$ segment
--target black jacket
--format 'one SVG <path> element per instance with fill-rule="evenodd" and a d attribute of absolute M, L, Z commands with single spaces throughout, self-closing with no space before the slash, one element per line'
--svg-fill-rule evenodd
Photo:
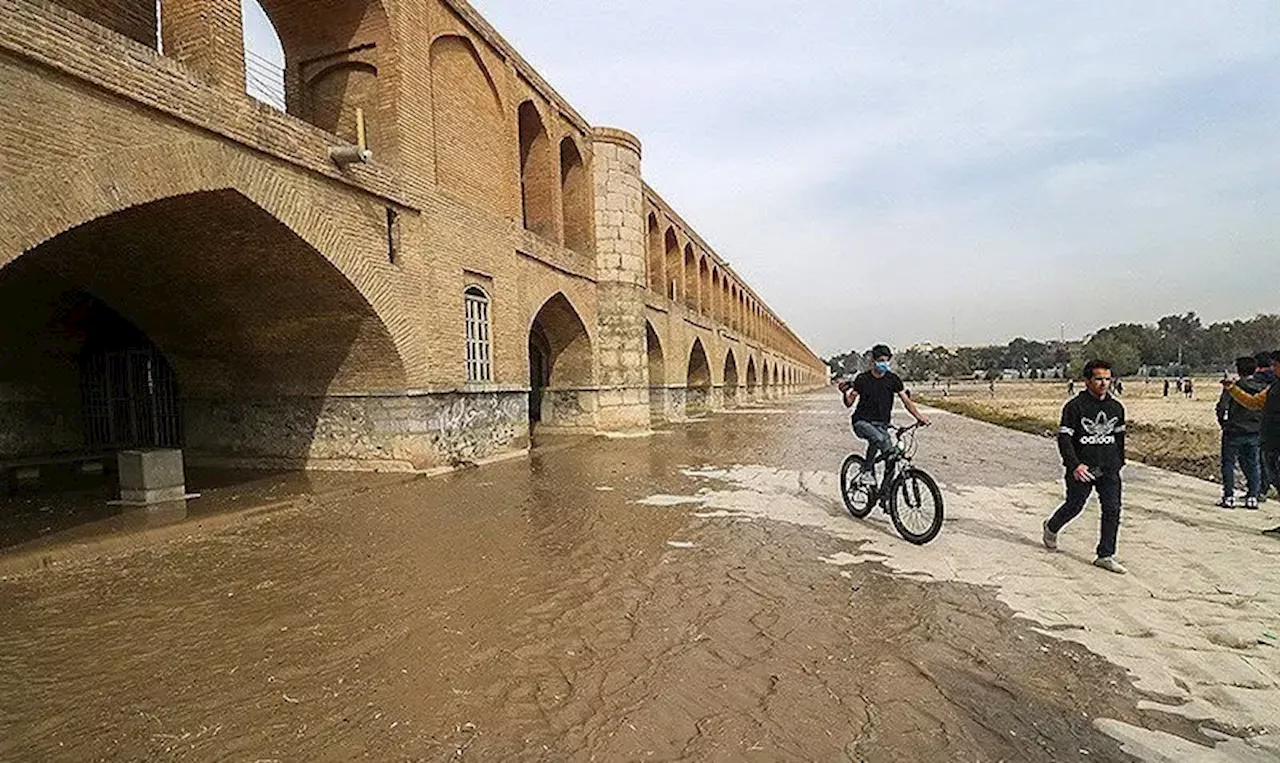
<path fill-rule="evenodd" d="M 1263 412 L 1248 409 L 1235 400 L 1224 389 L 1216 408 L 1217 417 L 1225 435 L 1257 435 L 1260 431 Z M 1255 377 L 1242 378 L 1238 383 L 1241 389 L 1250 394 L 1255 394 L 1267 388 L 1268 384 Z"/>
<path fill-rule="evenodd" d="M 1126 421 L 1124 406 L 1109 394 L 1100 401 L 1085 389 L 1063 407 L 1058 439 L 1058 443 L 1064 467 L 1070 472 L 1082 463 L 1099 473 L 1118 473 L 1125 463 L 1125 439 Z"/>

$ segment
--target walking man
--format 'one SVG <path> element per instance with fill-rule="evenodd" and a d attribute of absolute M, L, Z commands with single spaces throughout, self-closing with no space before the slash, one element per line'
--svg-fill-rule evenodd
<path fill-rule="evenodd" d="M 1262 416 L 1261 412 L 1249 409 L 1239 403 L 1224 389 L 1215 410 L 1222 431 L 1221 442 L 1221 468 L 1223 496 L 1218 505 L 1224 508 L 1233 509 L 1237 506 L 1235 495 L 1235 468 L 1238 460 L 1246 479 L 1245 509 L 1258 509 L 1261 479 L 1259 460 L 1259 435 Z M 1236 369 L 1240 378 L 1239 385 L 1246 393 L 1255 394 L 1267 387 L 1254 377 L 1258 365 L 1254 357 L 1246 356 L 1236 359 Z"/>
<path fill-rule="evenodd" d="M 1084 368 L 1085 390 L 1064 405 L 1058 436 L 1058 445 L 1065 471 L 1066 498 L 1064 502 L 1043 525 L 1043 543 L 1050 551 L 1058 548 L 1058 532 L 1080 514 L 1091 492 L 1096 488 L 1101 506 L 1101 529 L 1094 566 L 1122 575 L 1127 571 L 1115 558 L 1121 510 L 1121 471 L 1125 463 L 1125 411 L 1123 406 L 1109 394 L 1112 375 L 1110 364 L 1104 360 L 1091 360 Z"/>

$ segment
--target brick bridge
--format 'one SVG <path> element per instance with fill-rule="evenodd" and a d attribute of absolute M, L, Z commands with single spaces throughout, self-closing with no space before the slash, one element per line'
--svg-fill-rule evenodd
<path fill-rule="evenodd" d="M 281 102 L 274 107 L 245 93 L 262 68 L 247 64 L 239 0 L 0 0 L 0 383 L 0 459 L 150 445 L 181 445 L 191 461 L 256 467 L 427 469 L 528 447 L 530 431 L 634 431 L 822 382 L 825 367 L 734 271 L 642 180 L 639 140 L 622 131 L 590 126 L 462 0 L 262 0 L 284 52 Z"/>

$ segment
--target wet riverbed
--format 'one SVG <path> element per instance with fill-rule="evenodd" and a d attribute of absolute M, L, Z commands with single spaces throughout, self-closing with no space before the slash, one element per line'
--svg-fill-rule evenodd
<path fill-rule="evenodd" d="M 705 494 L 704 468 L 835 469 L 851 441 L 839 406 L 820 396 L 712 417 L 642 439 L 563 441 L 522 458 L 433 478 L 334 476 L 320 480 L 324 489 L 287 489 L 267 511 L 232 511 L 223 522 L 94 542 L 81 530 L 76 554 L 52 555 L 48 569 L 11 571 L 0 583 L 0 759 L 5 760 L 1006 760 L 1127 760 L 1118 742 L 1097 729 L 1099 716 L 1204 740 L 1196 723 L 1146 708 L 1124 671 L 1078 645 L 1035 632 L 984 587 L 893 573 L 859 542 L 795 524 L 741 516 L 699 517 L 695 506 L 644 499 Z M 944 480 L 997 485 L 1056 476 L 1055 463 L 963 445 L 972 432 L 957 418 L 925 434 L 920 459 Z M 836 496 L 810 492 L 802 498 L 834 521 L 844 521 Z"/>

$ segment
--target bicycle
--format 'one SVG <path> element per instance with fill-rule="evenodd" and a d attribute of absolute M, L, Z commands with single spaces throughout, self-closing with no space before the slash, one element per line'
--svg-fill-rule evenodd
<path fill-rule="evenodd" d="M 918 423 L 905 427 L 890 427 L 896 446 L 888 457 L 873 464 L 870 472 L 862 473 L 865 457 L 857 453 L 849 455 L 842 464 L 840 478 L 842 498 L 847 509 L 854 518 L 866 518 L 878 502 L 883 505 L 898 533 L 911 544 L 922 545 L 934 539 L 942 528 L 944 513 L 943 496 L 934 478 L 911 463 L 916 451 L 915 431 L 922 425 Z M 883 480 L 877 480 L 876 471 L 880 463 L 884 464 Z"/>

